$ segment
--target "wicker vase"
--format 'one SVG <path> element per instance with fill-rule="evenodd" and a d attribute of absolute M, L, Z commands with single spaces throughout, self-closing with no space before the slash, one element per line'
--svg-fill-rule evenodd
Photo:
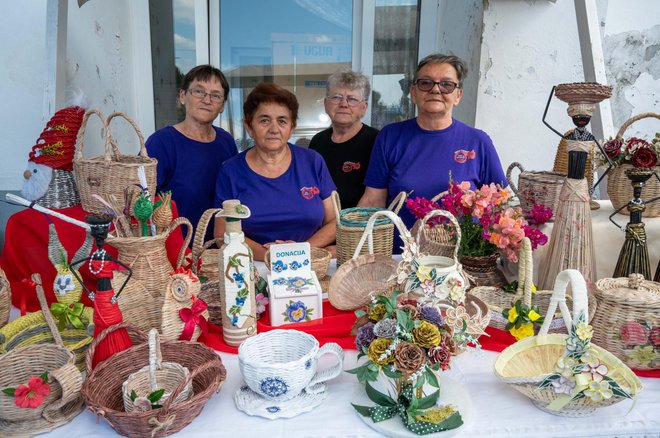
<path fill-rule="evenodd" d="M 495 286 L 500 287 L 506 284 L 507 280 L 497 264 L 500 254 L 497 253 L 489 256 L 460 256 L 460 261 L 463 266 L 463 270 L 472 278 L 470 282 L 473 287 L 480 286 Z"/>

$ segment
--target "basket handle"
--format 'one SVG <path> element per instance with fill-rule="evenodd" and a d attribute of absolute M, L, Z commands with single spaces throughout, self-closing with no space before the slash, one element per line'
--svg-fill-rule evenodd
<path fill-rule="evenodd" d="M 341 204 L 340 198 L 338 193 L 335 189 L 331 193 L 331 198 L 335 214 L 336 221 L 338 226 L 340 224 L 340 220 Z"/>
<path fill-rule="evenodd" d="M 358 257 L 366 240 L 368 239 L 369 254 L 373 254 L 373 230 L 375 226 L 376 219 L 380 216 L 386 216 L 392 221 L 398 230 L 404 243 L 412 242 L 412 237 L 407 229 L 397 214 L 389 210 L 380 210 L 372 214 L 368 221 L 364 231 L 359 241 L 353 256 L 354 259 Z M 413 253 L 418 252 L 414 250 Z"/>
<path fill-rule="evenodd" d="M 509 184 L 509 186 L 515 194 L 517 196 L 519 196 L 518 189 L 515 183 L 513 182 L 512 177 L 512 172 L 514 168 L 518 168 L 520 171 L 520 173 L 526 172 L 524 168 L 521 164 L 517 162 L 512 162 L 507 169 L 506 174 L 506 178 Z"/>
<path fill-rule="evenodd" d="M 207 243 L 204 241 L 209 223 L 215 216 L 218 212 L 222 211 L 222 208 L 212 208 L 204 211 L 205 212 L 201 216 L 194 234 L 194 238 L 192 248 L 192 260 L 193 272 L 197 275 L 197 262 L 205 248 Z M 214 240 L 209 242 L 209 246 L 217 242 Z"/>
<path fill-rule="evenodd" d="M 82 159 L 83 155 L 84 136 L 86 131 L 87 124 L 89 119 L 92 115 L 97 115 L 101 121 L 105 132 L 104 132 L 106 152 L 107 157 L 109 150 L 108 151 L 109 138 L 110 134 L 109 134 L 107 122 L 105 118 L 99 110 L 93 109 L 89 109 L 85 114 L 81 123 L 81 126 L 78 133 L 76 145 L 75 160 Z"/>
<path fill-rule="evenodd" d="M 59 346 L 64 347 L 63 340 L 51 313 L 46 299 L 44 290 L 42 286 L 42 282 L 40 274 L 34 273 L 31 278 L 34 283 L 36 283 L 36 292 L 39 303 L 45 320 L 47 324 L 55 342 Z"/>
<path fill-rule="evenodd" d="M 61 408 L 81 397 L 80 393 L 83 381 L 82 375 L 80 371 L 75 365 L 72 361 L 57 369 L 50 372 L 49 375 L 60 383 L 62 391 L 61 398 L 44 409 L 42 415 L 47 421 L 55 422 L 64 416 Z"/>
<path fill-rule="evenodd" d="M 419 228 L 417 229 L 416 240 L 418 247 L 421 247 L 420 243 L 422 234 L 424 231 L 426 222 L 434 217 L 439 216 L 447 218 L 451 223 L 454 228 L 457 241 L 453 251 L 453 257 L 454 261 L 458 262 L 458 251 L 460 246 L 461 238 L 461 230 L 459 225 L 454 215 L 446 210 L 432 210 L 422 219 Z"/>
<path fill-rule="evenodd" d="M 143 158 L 148 158 L 144 138 L 140 130 L 135 122 L 128 116 L 122 112 L 114 112 L 108 116 L 107 120 L 107 124 L 108 134 L 106 137 L 107 142 L 106 151 L 106 161 L 108 161 L 111 147 L 114 151 L 114 156 L 116 161 L 118 161 L 120 154 L 116 144 L 110 133 L 109 133 L 111 121 L 116 117 L 122 117 L 132 126 L 138 137 L 140 148 L 138 155 Z"/>
<path fill-rule="evenodd" d="M 444 191 L 440 193 L 431 198 L 431 202 L 437 202 L 440 200 L 449 193 L 448 191 Z"/>
<path fill-rule="evenodd" d="M 181 381 L 171 393 L 161 409 L 161 413 L 163 416 L 168 414 L 171 404 L 177 399 L 179 395 L 185 388 L 196 376 L 209 369 L 218 368 L 226 374 L 226 371 L 219 358 L 218 360 L 207 361 L 189 373 L 187 377 Z M 224 379 L 220 383 L 221 386 L 224 381 Z"/>
<path fill-rule="evenodd" d="M 184 238 L 184 242 L 181 248 L 177 259 L 177 263 L 174 269 L 181 267 L 183 263 L 185 256 L 185 252 L 191 240 L 193 228 L 192 225 L 188 219 L 184 217 L 178 217 L 171 222 L 164 234 L 167 237 L 179 226 L 183 224 L 187 226 L 187 231 Z"/>
<path fill-rule="evenodd" d="M 568 269 L 559 273 L 555 281 L 553 292 L 542 327 L 539 332 L 539 336 L 543 336 L 547 335 L 554 315 L 558 306 L 560 310 L 566 326 L 570 333 L 572 325 L 572 318 L 566 303 L 566 290 L 569 283 L 572 285 L 573 316 L 576 317 L 582 312 L 588 317 L 588 302 L 587 287 L 584 278 L 580 272 L 574 269 Z"/>
<path fill-rule="evenodd" d="M 514 303 L 517 300 L 522 298 L 524 304 L 531 307 L 532 297 L 533 273 L 533 262 L 531 244 L 529 237 L 524 237 L 518 254 L 519 258 L 518 271 L 518 285 L 514 299 Z"/>
<path fill-rule="evenodd" d="M 616 136 L 617 139 L 622 140 L 623 135 L 629 126 L 635 122 L 644 118 L 655 118 L 660 119 L 660 114 L 651 112 L 642 113 L 632 117 L 625 122 L 623 124 L 617 133 Z"/>
<path fill-rule="evenodd" d="M 102 341 L 111 333 L 122 328 L 126 329 L 134 345 L 147 342 L 147 335 L 138 327 L 128 322 L 121 322 L 121 323 L 110 326 L 98 334 L 89 345 L 86 355 L 85 360 L 87 375 L 89 377 L 93 369 L 92 362 L 94 356 L 95 350 L 100 342 Z"/>
<path fill-rule="evenodd" d="M 149 338 L 148 342 L 149 350 L 149 371 L 151 392 L 157 391 L 159 389 L 157 384 L 156 375 L 156 370 L 160 370 L 162 367 L 162 356 L 160 344 L 160 338 L 158 330 L 152 327 L 149 332 Z"/>
<path fill-rule="evenodd" d="M 387 210 L 391 211 L 398 215 L 399 212 L 405 202 L 407 197 L 407 193 L 404 191 L 402 191 L 395 197 L 387 208 Z"/>

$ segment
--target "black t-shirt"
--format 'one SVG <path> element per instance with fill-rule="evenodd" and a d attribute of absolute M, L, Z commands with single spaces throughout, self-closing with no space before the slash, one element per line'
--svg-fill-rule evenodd
<path fill-rule="evenodd" d="M 317 133 L 310 141 L 309 148 L 318 152 L 323 157 L 339 193 L 342 208 L 355 207 L 364 193 L 365 187 L 363 183 L 374 143 L 379 130 L 363 124 L 362 129 L 351 139 L 342 143 L 334 143 L 331 139 L 332 127 Z"/>

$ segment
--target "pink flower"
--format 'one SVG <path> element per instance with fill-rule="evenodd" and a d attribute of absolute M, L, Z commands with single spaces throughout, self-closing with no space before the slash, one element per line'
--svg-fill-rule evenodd
<path fill-rule="evenodd" d="M 264 312 L 265 312 L 265 307 L 269 302 L 269 298 L 261 293 L 259 293 L 255 296 L 256 304 L 256 313 L 260 314 Z"/>
<path fill-rule="evenodd" d="M 43 381 L 42 377 L 34 376 L 29 379 L 28 385 L 21 385 L 15 389 L 14 395 L 15 397 L 15 403 L 18 407 L 25 408 L 36 408 L 43 404 L 44 398 L 50 394 L 50 388 L 49 384 Z"/>
<path fill-rule="evenodd" d="M 551 219 L 553 215 L 553 211 L 548 207 L 546 207 L 542 204 L 534 204 L 529 214 L 529 223 L 536 225 L 541 225 L 547 222 Z"/>
<path fill-rule="evenodd" d="M 620 334 L 625 343 L 633 346 L 646 344 L 648 339 L 649 333 L 647 329 L 637 322 L 633 321 L 623 324 L 620 329 Z"/>
<path fill-rule="evenodd" d="M 651 330 L 651 332 L 649 338 L 650 341 L 653 346 L 656 347 L 660 346 L 660 326 L 654 326 Z"/>

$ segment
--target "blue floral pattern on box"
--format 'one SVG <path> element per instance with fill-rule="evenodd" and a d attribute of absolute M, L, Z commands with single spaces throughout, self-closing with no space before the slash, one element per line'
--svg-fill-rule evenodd
<path fill-rule="evenodd" d="M 301 268 L 302 266 L 299 262 L 294 260 L 294 261 L 289 264 L 289 268 L 292 270 L 297 270 Z"/>
<path fill-rule="evenodd" d="M 271 397 L 278 397 L 287 393 L 288 389 L 288 385 L 282 378 L 278 377 L 269 377 L 262 380 L 260 384 L 261 391 L 265 394 Z"/>
<path fill-rule="evenodd" d="M 305 259 L 303 262 L 303 266 L 305 266 L 309 265 L 310 262 L 309 259 Z"/>
<path fill-rule="evenodd" d="M 283 270 L 287 270 L 287 266 L 280 260 L 276 260 L 272 265 L 272 267 L 271 269 L 275 272 L 279 273 L 285 271 Z"/>
<path fill-rule="evenodd" d="M 282 314 L 284 317 L 285 322 L 290 322 L 295 323 L 305 321 L 310 321 L 313 314 L 314 310 L 313 308 L 308 308 L 303 301 L 296 301 L 290 300 Z"/>
<path fill-rule="evenodd" d="M 266 408 L 266 410 L 270 413 L 276 413 L 280 411 L 281 409 L 277 406 L 271 406 Z"/>
<path fill-rule="evenodd" d="M 305 369 L 307 369 L 311 368 L 313 361 L 312 363 L 312 359 L 308 359 L 305 363 Z"/>

